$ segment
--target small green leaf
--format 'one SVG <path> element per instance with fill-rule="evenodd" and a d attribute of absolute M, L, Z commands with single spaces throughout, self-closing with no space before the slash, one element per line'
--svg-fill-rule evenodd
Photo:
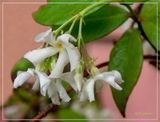
<path fill-rule="evenodd" d="M 160 45 L 157 44 L 160 43 L 160 39 L 157 40 L 157 34 L 160 34 L 160 29 L 157 28 L 160 28 L 160 24 L 158 27 L 158 23 L 160 23 L 160 19 L 157 19 L 160 14 L 160 10 L 158 8 L 157 10 L 158 6 L 159 6 L 160 8 L 160 4 L 156 5 L 158 4 L 153 3 L 154 4 L 146 3 L 148 4 L 144 4 L 144 5 L 141 12 L 140 17 L 142 21 L 142 25 L 145 32 L 151 44 L 158 50 L 160 50 Z M 152 1 L 154 0 L 150 1 L 150 2 L 154 2 Z M 158 12 L 156 11 L 158 10 Z"/>
<path fill-rule="evenodd" d="M 69 108 L 64 108 L 60 109 L 57 113 L 58 119 L 64 119 L 64 121 L 62 120 L 59 121 L 61 122 L 65 122 L 65 119 L 71 119 L 69 120 L 74 119 L 83 119 L 85 120 L 79 120 L 79 122 L 88 122 L 86 119 L 87 118 L 83 115 L 81 114 L 83 113 L 76 112 Z"/>
<path fill-rule="evenodd" d="M 11 74 L 11 78 L 13 82 L 15 78 L 16 78 L 18 70 L 19 71 L 27 71 L 28 68 L 34 68 L 34 65 L 28 60 L 24 58 L 21 59 L 17 61 L 17 62 L 12 69 Z"/>
<path fill-rule="evenodd" d="M 84 23 L 82 33 L 85 43 L 95 40 L 104 36 L 110 33 L 115 29 L 121 25 L 128 17 L 128 13 L 123 9 L 119 7 L 112 5 L 107 4 L 105 5 L 96 11 L 89 15 L 84 18 Z M 77 38 L 78 24 L 73 31 L 74 32 L 73 35 Z"/>
<path fill-rule="evenodd" d="M 122 115 L 125 116 L 125 110 L 128 99 L 132 91 L 136 84 L 141 71 L 142 64 L 143 60 L 143 56 L 141 40 L 139 31 L 137 30 L 130 30 L 126 32 L 117 43 L 113 49 L 111 53 L 109 65 L 109 70 L 116 70 L 120 72 L 122 76 L 122 77 L 125 82 L 121 85 L 123 89 L 122 91 L 118 91 L 112 88 L 112 94 L 117 105 Z"/>

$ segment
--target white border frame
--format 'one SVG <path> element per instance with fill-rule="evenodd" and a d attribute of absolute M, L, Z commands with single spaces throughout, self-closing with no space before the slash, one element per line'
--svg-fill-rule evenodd
<path fill-rule="evenodd" d="M 32 119 L 7 119 L 3 118 L 4 116 L 3 117 L 4 110 L 3 106 L 4 98 L 3 100 L 4 96 L 3 91 L 4 91 L 3 86 L 4 75 L 3 71 L 4 67 L 3 63 L 4 64 L 3 60 L 4 52 L 4 46 L 3 48 L 4 42 L 3 43 L 4 39 L 4 36 L 3 38 L 4 30 L 3 32 L 4 26 L 4 22 L 3 18 L 4 14 L 4 5 L 11 4 L 38 4 L 42 5 L 48 3 L 46 2 L 2 2 L 4 1 L 1 2 L 2 8 L 2 24 L 1 22 L 2 26 L 2 43 L 1 41 L 2 47 L 2 51 L 1 49 L 2 55 L 2 121 L 5 120 L 12 120 L 14 121 L 19 120 L 17 121 L 22 120 L 34 120 Z M 156 90 L 157 94 L 157 98 L 156 105 L 157 103 L 156 112 L 156 118 L 154 119 L 140 119 L 142 118 L 136 119 L 125 119 L 127 118 L 119 119 L 89 119 L 92 120 L 102 120 L 100 121 L 108 120 L 123 121 L 121 120 L 126 121 L 131 121 L 129 120 L 134 121 L 132 120 L 138 121 L 136 120 L 149 121 L 153 120 L 155 121 L 159 119 L 158 116 L 159 109 L 158 111 L 159 103 L 159 98 L 158 96 L 159 88 L 158 84 L 159 86 L 158 79 L 159 81 L 158 71 L 157 69 L 157 76 L 156 74 L 157 78 L 156 76 L 157 82 L 157 89 L 156 87 L 157 91 Z M 102 4 L 113 3 L 127 3 L 125 4 L 133 3 L 137 3 L 152 4 L 156 4 L 156 13 L 157 18 L 156 22 L 157 28 L 156 27 L 157 33 L 157 45 L 159 44 L 158 41 L 158 24 L 159 26 L 158 19 L 158 12 L 159 8 L 158 7 L 158 3 L 160 4 L 158 1 L 156 2 L 102 2 Z M 51 2 L 48 4 L 85 4 L 100 3 L 98 2 L 70 2 Z M 45 120 L 62 120 L 71 121 L 78 120 L 78 121 L 85 120 L 89 120 L 87 119 L 42 119 Z M 158 54 L 157 56 L 157 67 L 158 65 Z M 36 120 L 40 120 L 38 119 L 33 119 Z"/>

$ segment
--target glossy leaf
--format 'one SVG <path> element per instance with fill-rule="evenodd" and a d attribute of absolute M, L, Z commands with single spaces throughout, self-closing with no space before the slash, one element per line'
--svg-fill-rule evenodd
<path fill-rule="evenodd" d="M 17 62 L 12 69 L 11 74 L 12 81 L 14 81 L 15 77 L 16 78 L 18 70 L 19 71 L 27 71 L 28 68 L 34 68 L 34 65 L 28 60 L 24 58 L 21 59 L 17 61 Z"/>
<path fill-rule="evenodd" d="M 160 50 L 160 45 L 157 44 L 160 43 L 160 39 L 157 39 L 158 34 L 160 34 L 160 29 L 157 28 L 160 28 L 160 24 L 158 27 L 158 23 L 160 23 L 160 19 L 157 19 L 160 14 L 160 10 L 158 8 L 157 10 L 158 6 L 160 7 L 160 4 L 157 6 L 157 4 L 153 3 L 147 3 L 149 4 L 144 4 L 144 5 L 141 12 L 140 17 L 140 18 L 142 21 L 142 25 L 145 32 L 150 42 L 156 49 Z M 154 0 L 150 1 L 151 2 Z M 156 11 L 158 10 L 158 12 Z"/>
<path fill-rule="evenodd" d="M 109 65 L 109 70 L 117 70 L 121 73 L 122 77 L 125 82 L 121 85 L 123 89 L 122 91 L 118 91 L 114 89 L 112 89 L 112 94 L 117 106 L 119 109 L 122 115 L 125 116 L 125 110 L 128 99 L 131 94 L 132 91 L 136 84 L 141 71 L 142 63 L 143 59 L 142 46 L 141 42 L 140 33 L 138 30 L 130 30 L 126 32 L 117 43 L 113 49 L 111 53 Z"/>
<path fill-rule="evenodd" d="M 121 25 L 128 17 L 128 13 L 123 9 L 116 6 L 111 5 L 107 4 L 101 8 L 89 15 L 84 18 L 84 23 L 82 33 L 85 43 L 95 40 L 106 35 L 110 33 L 115 29 Z M 75 27 L 73 35 L 76 37 L 77 37 L 78 26 L 76 27 Z"/>
<path fill-rule="evenodd" d="M 44 5 L 39 8 L 39 10 L 33 13 L 33 17 L 36 22 L 43 25 L 50 26 L 57 25 L 61 25 L 69 19 L 77 14 L 84 9 L 90 5 L 92 4 L 76 4 L 76 3 L 71 4 L 61 3 L 62 4 L 55 3 L 54 5 L 54 1 L 50 0 L 51 4 Z M 84 2 L 85 0 L 79 0 L 76 2 Z M 66 0 L 59 0 L 61 1 L 57 1 L 60 2 L 66 2 Z M 90 2 L 93 1 L 95 0 L 87 0 L 88 1 Z M 67 2 L 71 2 L 74 0 L 69 0 L 71 1 L 67 1 Z"/>

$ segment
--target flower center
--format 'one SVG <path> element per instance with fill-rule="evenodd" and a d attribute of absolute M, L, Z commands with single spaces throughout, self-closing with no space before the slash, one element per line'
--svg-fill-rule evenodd
<path fill-rule="evenodd" d="M 56 48 L 61 50 L 62 48 L 63 50 L 63 44 L 61 42 L 57 42 L 55 45 Z"/>

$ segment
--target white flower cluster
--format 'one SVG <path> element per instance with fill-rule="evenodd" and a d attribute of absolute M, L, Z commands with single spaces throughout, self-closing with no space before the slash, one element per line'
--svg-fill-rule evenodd
<path fill-rule="evenodd" d="M 100 73 L 97 68 L 93 65 L 91 65 L 90 70 L 90 75 L 88 78 L 84 77 L 84 66 L 82 62 L 81 64 L 81 56 L 79 49 L 72 43 L 76 43 L 77 40 L 72 36 L 71 35 L 66 33 L 61 35 L 56 38 L 53 34 L 52 28 L 48 30 L 48 31 L 40 33 L 35 37 L 35 41 L 38 42 L 44 42 L 47 46 L 27 52 L 24 56 L 24 58 L 31 62 L 35 67 L 36 68 L 30 68 L 29 67 L 27 71 L 18 71 L 17 76 L 14 80 L 14 88 L 16 88 L 20 86 L 29 79 L 29 78 L 34 76 L 36 79 L 32 89 L 36 89 L 40 88 L 40 93 L 44 96 L 48 95 L 51 99 L 53 103 L 59 105 L 61 100 L 65 102 L 69 102 L 71 99 L 67 93 L 61 82 L 65 81 L 70 84 L 71 87 L 77 92 L 80 99 L 80 101 L 82 101 L 88 98 L 90 102 L 95 100 L 94 91 L 95 91 L 94 86 L 96 90 L 102 87 L 104 83 L 107 83 L 113 87 L 118 90 L 122 90 L 123 89 L 119 86 L 123 81 L 121 75 L 118 71 L 113 71 Z M 49 73 L 44 72 L 40 70 L 37 69 L 38 65 L 42 63 L 43 65 L 44 60 L 48 58 L 53 56 L 57 57 L 56 61 L 52 67 Z M 69 64 L 71 69 L 67 72 L 64 71 L 65 67 Z"/>

